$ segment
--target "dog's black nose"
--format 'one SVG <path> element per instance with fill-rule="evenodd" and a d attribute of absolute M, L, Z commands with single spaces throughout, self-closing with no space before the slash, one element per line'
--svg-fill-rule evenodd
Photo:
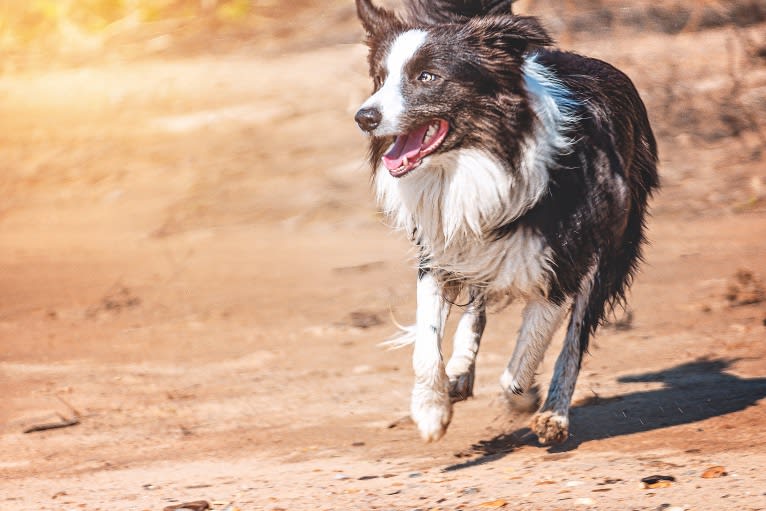
<path fill-rule="evenodd" d="M 378 127 L 382 119 L 382 113 L 376 108 L 362 108 L 355 114 L 355 120 L 360 128 L 364 131 L 369 132 L 373 131 L 374 129 Z"/>

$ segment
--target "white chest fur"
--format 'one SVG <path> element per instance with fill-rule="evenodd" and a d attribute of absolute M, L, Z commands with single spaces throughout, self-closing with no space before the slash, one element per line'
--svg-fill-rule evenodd
<path fill-rule="evenodd" d="M 488 154 L 477 149 L 455 151 L 431 158 L 429 162 L 402 179 L 393 178 L 382 165 L 375 180 L 379 203 L 397 228 L 404 230 L 418 242 L 431 267 L 445 271 L 469 284 L 486 288 L 489 293 L 507 292 L 524 295 L 544 292 L 551 271 L 549 250 L 540 235 L 523 228 L 497 241 L 491 233 L 495 228 L 517 218 L 537 201 L 547 186 L 547 173 L 534 173 L 530 176 L 511 174 Z"/>

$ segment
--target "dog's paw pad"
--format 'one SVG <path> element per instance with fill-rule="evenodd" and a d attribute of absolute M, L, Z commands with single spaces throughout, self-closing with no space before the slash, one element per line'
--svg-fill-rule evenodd
<path fill-rule="evenodd" d="M 569 423 L 568 417 L 557 414 L 551 411 L 546 411 L 538 414 L 533 418 L 531 426 L 532 431 L 538 436 L 538 441 L 544 445 L 559 444 L 564 442 L 568 439 L 569 435 L 568 427 Z"/>
<path fill-rule="evenodd" d="M 474 372 L 470 371 L 461 375 L 450 376 L 449 385 L 449 394 L 450 398 L 453 403 L 465 400 L 473 396 Z"/>
<path fill-rule="evenodd" d="M 427 442 L 431 442 L 439 440 L 445 433 L 452 417 L 452 404 L 448 393 L 426 392 L 416 390 L 413 394 L 411 410 L 411 417 L 417 426 L 423 440 Z"/>

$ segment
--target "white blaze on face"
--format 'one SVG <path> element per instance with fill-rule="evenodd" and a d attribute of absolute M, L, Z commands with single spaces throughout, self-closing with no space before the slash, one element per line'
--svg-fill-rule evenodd
<path fill-rule="evenodd" d="M 405 101 L 402 90 L 404 78 L 404 68 L 418 50 L 424 43 L 427 37 L 427 32 L 423 30 L 409 30 L 399 35 L 392 44 L 386 59 L 387 76 L 381 88 L 363 104 L 361 108 L 377 108 L 382 114 L 381 124 L 371 133 L 376 136 L 387 136 L 399 134 L 400 126 L 400 118 L 405 109 Z"/>

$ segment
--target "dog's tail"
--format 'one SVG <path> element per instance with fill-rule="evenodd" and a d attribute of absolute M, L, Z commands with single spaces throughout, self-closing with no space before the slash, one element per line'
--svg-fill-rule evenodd
<path fill-rule="evenodd" d="M 643 248 L 646 242 L 646 230 L 647 204 L 648 199 L 659 186 L 659 179 L 657 171 L 657 150 L 656 143 L 648 122 L 643 104 L 640 103 L 643 114 L 639 116 L 638 130 L 641 134 L 631 170 L 628 174 L 632 196 L 630 209 L 621 242 L 615 247 L 611 247 L 601 254 L 591 290 L 589 295 L 580 333 L 580 361 L 587 350 L 590 337 L 604 321 L 607 314 L 615 307 L 625 304 L 627 291 L 631 284 L 639 265 L 643 260 Z"/>
<path fill-rule="evenodd" d="M 416 324 L 405 326 L 396 324 L 399 329 L 399 333 L 380 343 L 378 345 L 389 350 L 394 350 L 402 348 L 415 343 L 416 337 Z"/>
<path fill-rule="evenodd" d="M 378 346 L 382 347 L 388 350 L 396 350 L 414 344 L 416 340 L 417 324 L 405 325 L 399 323 L 394 315 L 393 310 L 389 310 L 391 322 L 398 328 L 398 333 L 379 343 Z"/>
<path fill-rule="evenodd" d="M 411 0 L 407 7 L 407 19 L 412 22 L 429 24 L 448 23 L 464 23 L 474 17 L 487 15 L 512 14 L 512 3 L 516 0 Z"/>

